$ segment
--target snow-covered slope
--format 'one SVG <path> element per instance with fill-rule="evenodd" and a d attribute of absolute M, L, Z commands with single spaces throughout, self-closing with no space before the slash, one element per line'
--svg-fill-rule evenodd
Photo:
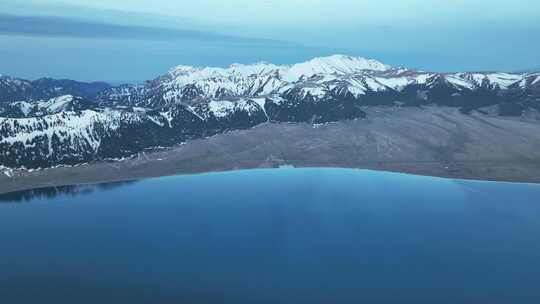
<path fill-rule="evenodd" d="M 180 143 L 188 139 L 212 135 L 228 129 L 248 128 L 269 120 L 264 110 L 257 101 L 245 100 L 215 101 L 200 105 L 195 108 L 178 104 L 151 111 L 147 111 L 135 108 L 115 109 L 96 109 L 77 111 L 62 111 L 52 114 L 23 118 L 0 117 L 0 164 L 9 167 L 44 167 L 60 164 L 74 164 L 104 158 L 128 156 L 143 149 L 161 146 L 169 146 Z M 68 103 L 69 97 L 53 99 L 47 103 L 56 110 Z"/>

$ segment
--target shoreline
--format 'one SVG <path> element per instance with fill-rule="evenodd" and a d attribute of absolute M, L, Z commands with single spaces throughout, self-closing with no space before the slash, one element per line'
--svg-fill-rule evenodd
<path fill-rule="evenodd" d="M 373 170 L 455 179 L 520 183 L 540 183 L 540 121 L 478 115 L 464 115 L 451 108 L 435 108 L 411 109 L 412 108 L 371 109 L 367 119 L 359 119 L 314 126 L 306 123 L 268 123 L 248 129 L 232 131 L 206 138 L 197 139 L 170 148 L 138 153 L 134 157 L 116 161 L 101 161 L 70 167 L 64 166 L 38 170 L 10 170 L 7 175 L 0 169 L 0 193 L 5 193 L 45 187 L 80 184 L 90 184 L 143 179 L 174 175 L 218 172 L 247 169 L 272 168 L 288 165 L 298 168 L 343 168 Z"/>
<path fill-rule="evenodd" d="M 53 187 L 74 186 L 88 186 L 112 183 L 133 182 L 171 177 L 201 175 L 217 174 L 257 170 L 273 170 L 318 169 L 336 169 L 377 172 L 381 173 L 406 175 L 455 181 L 489 183 L 499 183 L 531 185 L 540 185 L 540 177 L 531 179 L 505 178 L 493 179 L 469 176 L 463 176 L 448 174 L 433 175 L 420 170 L 409 170 L 405 171 L 370 167 L 349 167 L 332 165 L 316 164 L 305 166 L 288 165 L 280 164 L 282 165 L 226 168 L 204 171 L 179 171 L 175 173 L 159 175 L 135 175 L 116 178 L 112 177 L 90 178 L 86 180 L 82 180 L 66 178 L 65 180 L 57 180 L 54 182 L 38 182 L 32 185 L 27 185 L 28 178 L 24 177 L 7 188 L 5 183 L 0 184 L 0 195 L 4 195 L 9 194 Z M 103 165 L 103 163 L 98 163 L 69 168 L 74 169 L 83 168 L 84 166 Z M 44 172 L 55 169 L 43 169 L 36 172 Z M 406 166 L 410 166 L 414 164 L 400 164 Z M 436 163 L 432 163 L 431 165 L 436 165 Z"/>

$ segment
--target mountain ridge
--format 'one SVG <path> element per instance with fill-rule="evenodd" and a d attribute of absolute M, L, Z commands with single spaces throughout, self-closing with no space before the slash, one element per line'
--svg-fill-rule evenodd
<path fill-rule="evenodd" d="M 130 156 L 141 151 L 158 147 L 168 147 L 194 139 L 211 136 L 232 130 L 247 129 L 263 123 L 301 123 L 318 124 L 366 117 L 366 109 L 373 106 L 396 107 L 412 107 L 435 106 L 454 107 L 464 114 L 475 112 L 483 115 L 540 117 L 540 74 L 534 73 L 521 74 L 492 72 L 478 73 L 438 73 L 390 66 L 374 60 L 343 55 L 333 55 L 326 57 L 318 57 L 301 63 L 289 65 L 275 65 L 270 63 L 234 64 L 227 68 L 178 66 L 172 68 L 165 74 L 141 84 L 113 86 L 101 83 L 82 83 L 73 81 L 48 79 L 29 81 L 8 77 L 0 78 L 0 123 L 0 165 L 7 167 L 46 167 Z"/>

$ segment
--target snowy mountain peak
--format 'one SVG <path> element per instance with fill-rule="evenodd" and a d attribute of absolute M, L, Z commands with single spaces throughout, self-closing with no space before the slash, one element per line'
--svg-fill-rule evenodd
<path fill-rule="evenodd" d="M 199 67 L 179 65 L 169 70 L 169 75 L 176 77 L 180 77 L 188 75 L 192 76 L 193 78 L 202 79 L 223 76 L 225 77 L 234 75 L 241 76 L 249 76 L 255 74 L 260 74 L 266 71 L 271 71 L 279 69 L 279 66 L 278 66 L 264 62 L 259 62 L 252 64 L 243 64 L 237 63 L 231 64 L 228 68 L 214 67 Z"/>
<path fill-rule="evenodd" d="M 254 75 L 279 74 L 283 80 L 291 82 L 297 81 L 303 77 L 310 77 L 317 74 L 349 74 L 358 73 L 364 71 L 387 71 L 392 67 L 382 63 L 373 59 L 369 59 L 338 54 L 325 57 L 317 57 L 304 62 L 290 65 L 276 65 L 265 62 L 260 62 L 252 64 L 244 64 L 236 63 L 231 65 L 227 68 L 211 67 L 197 67 L 181 65 L 177 66 L 169 71 L 169 75 L 184 83 L 192 81 L 220 77 L 228 77 L 232 76 L 241 77 L 248 77 Z"/>
<path fill-rule="evenodd" d="M 284 68 L 281 74 L 283 80 L 291 82 L 297 81 L 303 77 L 310 77 L 317 74 L 338 74 L 342 75 L 349 74 L 360 73 L 364 71 L 385 71 L 391 69 L 391 66 L 379 62 L 373 59 L 368 59 L 360 57 L 353 57 L 339 54 L 325 57 L 317 57 L 305 62 L 292 65 Z"/>
<path fill-rule="evenodd" d="M 264 62 L 260 62 L 252 64 L 247 64 L 235 63 L 230 66 L 229 69 L 232 73 L 244 75 L 250 76 L 249 75 L 263 74 L 267 72 L 273 72 L 279 69 L 280 67 L 276 65 L 270 63 Z"/>
<path fill-rule="evenodd" d="M 64 110 L 68 108 L 70 103 L 74 101 L 75 97 L 72 95 L 65 95 L 57 97 L 56 97 L 49 100 L 41 103 L 41 106 L 48 109 L 52 112 L 58 112 Z"/>
<path fill-rule="evenodd" d="M 346 55 L 337 54 L 325 57 L 317 57 L 305 62 L 297 65 L 310 65 L 314 68 L 318 68 L 322 70 L 327 70 L 323 72 L 330 72 L 335 71 L 345 73 L 352 73 L 363 70 L 384 71 L 391 69 L 391 66 L 382 63 L 376 60 L 372 59 L 368 59 L 361 57 L 354 57 Z"/>

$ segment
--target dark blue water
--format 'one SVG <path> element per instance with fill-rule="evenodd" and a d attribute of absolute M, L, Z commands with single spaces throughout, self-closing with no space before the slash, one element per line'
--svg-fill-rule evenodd
<path fill-rule="evenodd" d="M 161 178 L 121 185 L 61 189 L 0 196 L 0 279 L 0 303 L 491 303 L 540 303 L 540 185 L 459 181 L 367 171 L 335 169 L 280 169 L 247 171 Z"/>

